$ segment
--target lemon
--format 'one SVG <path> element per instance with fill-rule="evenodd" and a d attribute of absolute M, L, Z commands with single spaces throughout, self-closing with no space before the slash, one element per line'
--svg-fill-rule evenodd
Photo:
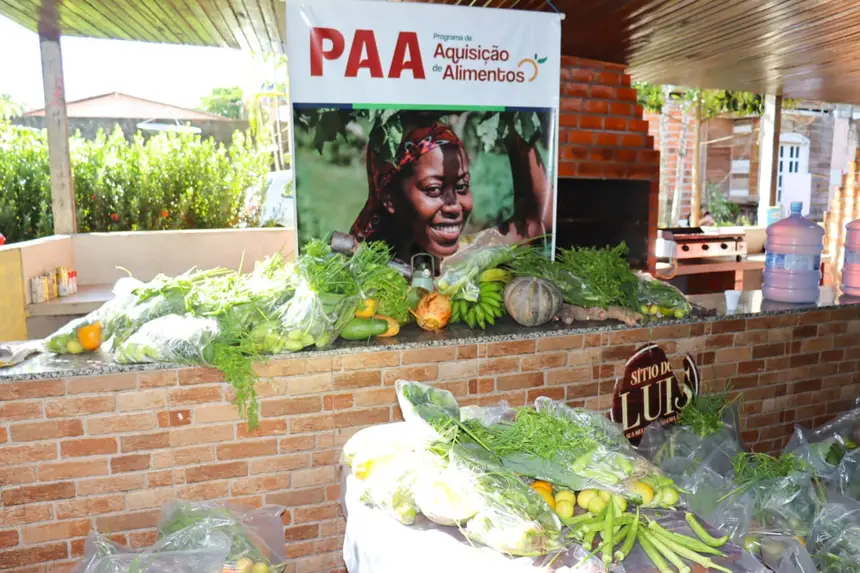
<path fill-rule="evenodd" d="M 587 510 L 590 502 L 593 498 L 597 496 L 597 492 L 591 489 L 587 489 L 580 492 L 577 498 L 577 504 L 583 509 Z"/>
<path fill-rule="evenodd" d="M 555 507 L 555 511 L 559 517 L 563 519 L 567 519 L 573 516 L 574 512 L 574 505 L 572 501 L 566 500 L 561 500 L 556 503 Z"/>
<path fill-rule="evenodd" d="M 605 509 L 607 502 L 600 497 L 598 496 L 592 498 L 588 505 L 588 511 L 595 514 L 599 513 Z"/>
<path fill-rule="evenodd" d="M 634 482 L 631 487 L 632 492 L 637 494 L 642 497 L 642 505 L 646 506 L 650 505 L 654 497 L 654 492 L 651 486 L 643 482 Z"/>
<path fill-rule="evenodd" d="M 623 513 L 627 510 L 628 506 L 628 502 L 623 496 L 619 495 L 613 495 L 612 500 L 619 512 Z"/>
<path fill-rule="evenodd" d="M 555 500 L 556 504 L 562 501 L 569 501 L 572 505 L 576 503 L 576 497 L 573 491 L 567 490 L 562 490 L 555 494 Z"/>

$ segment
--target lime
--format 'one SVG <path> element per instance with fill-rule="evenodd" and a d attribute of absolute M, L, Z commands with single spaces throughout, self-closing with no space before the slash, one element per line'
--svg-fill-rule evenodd
<path fill-rule="evenodd" d="M 593 498 L 592 498 L 588 505 L 588 511 L 594 514 L 598 514 L 604 510 L 607 504 L 607 502 L 598 496 Z"/>
<path fill-rule="evenodd" d="M 576 504 L 576 496 L 572 491 L 568 490 L 562 490 L 555 494 L 555 500 L 557 504 L 561 501 L 568 501 L 572 504 Z"/>
<path fill-rule="evenodd" d="M 624 513 L 628 508 L 628 504 L 627 499 L 620 495 L 613 495 L 612 500 L 615 505 L 618 509 L 620 513 Z"/>
<path fill-rule="evenodd" d="M 574 512 L 574 505 L 571 501 L 567 500 L 561 500 L 556 503 L 555 507 L 555 511 L 559 517 L 563 519 L 567 519 L 573 516 Z"/>
<path fill-rule="evenodd" d="M 587 510 L 589 506 L 590 501 L 597 496 L 597 492 L 592 489 L 587 489 L 581 491 L 578 496 L 577 500 L 577 504 L 583 509 Z"/>

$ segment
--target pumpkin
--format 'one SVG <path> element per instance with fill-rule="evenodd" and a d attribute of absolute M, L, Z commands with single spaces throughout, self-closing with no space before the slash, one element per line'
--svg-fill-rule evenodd
<path fill-rule="evenodd" d="M 547 323 L 555 317 L 559 310 L 563 301 L 561 292 L 555 285 L 546 280 L 533 277 L 519 277 L 512 280 L 506 287 L 504 291 L 504 301 L 507 312 L 520 325 L 531 327 L 537 326 Z"/>

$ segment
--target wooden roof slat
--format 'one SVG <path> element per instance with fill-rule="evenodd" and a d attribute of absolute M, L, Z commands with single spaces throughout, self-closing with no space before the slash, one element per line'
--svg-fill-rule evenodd
<path fill-rule="evenodd" d="M 274 51 L 277 47 L 277 42 L 273 42 L 273 34 L 268 30 L 266 22 L 257 0 L 236 0 L 234 1 L 241 2 L 248 20 L 248 24 L 254 29 L 254 34 L 259 40 L 261 51 Z M 272 32 L 277 33 L 277 28 L 273 28 Z"/>
<path fill-rule="evenodd" d="M 196 1 L 176 0 L 166 0 L 177 14 L 179 14 L 183 21 L 194 33 L 199 39 L 200 45 L 209 46 L 218 46 L 223 45 L 218 33 L 213 33 L 212 24 L 207 15 Z"/>

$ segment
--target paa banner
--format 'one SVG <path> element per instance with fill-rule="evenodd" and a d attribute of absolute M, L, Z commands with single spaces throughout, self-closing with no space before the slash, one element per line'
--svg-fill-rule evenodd
<path fill-rule="evenodd" d="M 386 241 L 392 248 L 396 258 L 407 265 L 416 253 L 429 253 L 441 261 L 469 244 L 510 244 L 537 237 L 551 248 L 554 231 L 561 32 L 560 15 L 527 11 L 364 0 L 291 0 L 286 3 L 290 90 L 294 116 L 294 159 L 299 245 L 337 231 L 351 234 L 360 241 Z"/>

